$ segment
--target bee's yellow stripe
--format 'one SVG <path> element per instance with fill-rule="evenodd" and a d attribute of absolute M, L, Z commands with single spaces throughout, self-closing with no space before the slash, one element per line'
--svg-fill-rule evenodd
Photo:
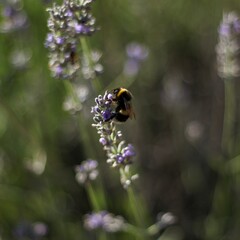
<path fill-rule="evenodd" d="M 121 88 L 117 94 L 117 98 L 118 97 L 123 93 L 129 91 L 127 89 L 123 88 Z"/>
<path fill-rule="evenodd" d="M 122 110 L 122 109 L 118 112 L 121 113 L 123 115 L 128 116 L 129 114 L 129 112 L 125 110 Z"/>

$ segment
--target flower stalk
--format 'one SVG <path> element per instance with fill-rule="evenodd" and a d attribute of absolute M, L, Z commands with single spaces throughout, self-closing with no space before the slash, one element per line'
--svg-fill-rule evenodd
<path fill-rule="evenodd" d="M 227 158 L 232 157 L 233 157 L 234 153 L 234 145 L 235 141 L 234 134 L 235 136 L 234 129 L 235 129 L 236 109 L 235 85 L 234 80 L 232 80 L 226 81 L 228 80 L 224 81 L 225 96 L 224 115 L 223 129 L 222 140 L 222 147 L 223 151 Z"/>
<path fill-rule="evenodd" d="M 145 225 L 144 222 L 146 218 L 143 210 L 144 208 L 141 203 L 141 199 L 136 196 L 137 195 L 133 187 L 132 182 L 139 176 L 136 174 L 132 174 L 130 170 L 131 165 L 136 154 L 135 150 L 132 144 L 127 144 L 122 135 L 121 131 L 117 130 L 116 122 L 113 119 L 109 120 L 115 110 L 115 106 L 113 102 L 114 97 L 112 93 L 107 90 L 103 96 L 99 95 L 95 100 L 96 104 L 92 109 L 94 123 L 93 125 L 97 130 L 98 134 L 100 135 L 99 142 L 103 145 L 103 149 L 106 151 L 107 157 L 107 163 L 113 168 L 118 168 L 120 175 L 120 180 L 123 187 L 127 192 L 129 203 L 132 215 L 135 222 L 140 229 L 144 229 Z M 139 234 L 141 235 L 135 236 L 139 239 L 147 239 L 145 235 Z"/>
<path fill-rule="evenodd" d="M 224 80 L 225 96 L 224 117 L 222 139 L 222 146 L 223 152 L 227 158 L 232 157 L 234 153 L 234 136 L 236 112 L 235 84 L 234 80 L 240 75 L 239 58 L 239 51 L 240 47 L 238 41 L 239 41 L 240 27 L 240 18 L 233 12 L 223 14 L 223 19 L 220 25 L 219 30 L 219 42 L 216 48 L 217 55 L 218 71 L 219 76 Z"/>

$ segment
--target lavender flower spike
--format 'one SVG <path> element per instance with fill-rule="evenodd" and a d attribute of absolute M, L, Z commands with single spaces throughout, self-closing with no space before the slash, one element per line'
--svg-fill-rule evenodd
<path fill-rule="evenodd" d="M 116 129 L 116 125 L 113 120 L 109 120 L 115 112 L 115 106 L 113 103 L 113 97 L 110 92 L 106 91 L 104 96 L 100 95 L 95 99 L 96 105 L 92 109 L 94 124 L 92 124 L 97 130 L 97 131 L 100 136 L 99 142 L 103 145 L 103 149 L 107 152 L 107 161 L 112 167 L 116 167 L 120 169 L 121 177 L 121 182 L 126 189 L 136 177 L 136 175 L 131 176 L 129 169 L 130 164 L 133 162 L 133 159 L 136 154 L 136 152 L 132 144 L 128 144 L 123 140 L 122 133 Z"/>
<path fill-rule="evenodd" d="M 71 79 L 75 77 L 80 69 L 81 64 L 79 55 L 78 46 L 80 46 L 80 38 L 84 36 L 91 36 L 97 29 L 95 25 L 95 19 L 91 13 L 91 5 L 93 1 L 87 0 L 64 0 L 62 5 L 53 4 L 52 8 L 47 9 L 50 15 L 48 20 L 48 24 L 49 32 L 46 37 L 45 46 L 49 51 L 49 67 L 52 73 L 53 77 L 64 79 Z"/>

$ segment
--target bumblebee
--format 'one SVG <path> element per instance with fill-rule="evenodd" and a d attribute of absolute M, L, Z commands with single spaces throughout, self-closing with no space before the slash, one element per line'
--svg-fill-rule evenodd
<path fill-rule="evenodd" d="M 113 96 L 113 100 L 112 98 L 113 103 L 116 107 L 115 106 L 115 110 L 112 115 L 107 121 L 111 120 L 112 119 L 116 120 L 118 122 L 124 122 L 128 120 L 128 118 L 132 119 L 135 118 L 135 114 L 132 107 L 131 101 L 133 96 L 132 95 L 129 90 L 128 90 L 124 88 L 117 88 L 112 90 Z"/>

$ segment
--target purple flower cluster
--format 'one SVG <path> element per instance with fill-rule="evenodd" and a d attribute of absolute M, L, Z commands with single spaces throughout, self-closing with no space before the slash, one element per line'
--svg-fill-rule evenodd
<path fill-rule="evenodd" d="M 76 179 L 78 183 L 83 184 L 87 182 L 87 181 L 91 181 L 96 179 L 99 173 L 97 169 L 98 165 L 98 162 L 94 160 L 90 159 L 85 161 L 83 161 L 79 166 L 78 164 L 75 168 L 76 175 Z"/>
<path fill-rule="evenodd" d="M 28 26 L 28 22 L 26 13 L 23 11 L 22 6 L 22 2 L 19 0 L 15 0 L 17 1 L 6 1 L 6 2 L 2 9 L 1 18 L 2 19 L 0 25 L 0 32 L 9 33 L 7 32 L 12 32 L 17 30 L 21 30 L 27 27 Z"/>
<path fill-rule="evenodd" d="M 48 22 L 48 27 L 50 31 L 46 37 L 45 46 L 49 51 L 49 66 L 51 70 L 54 77 L 66 79 L 67 78 L 73 78 L 76 74 L 80 67 L 81 63 L 80 54 L 78 48 L 79 43 L 80 45 L 80 37 L 85 36 L 89 36 L 93 34 L 97 29 L 95 26 L 95 19 L 91 13 L 91 5 L 94 0 L 85 0 L 81 1 L 77 0 L 64 0 L 63 4 L 59 6 L 54 3 L 52 8 L 47 9 L 50 15 Z"/>
<path fill-rule="evenodd" d="M 86 228 L 86 229 L 91 230 L 101 229 L 107 232 L 116 232 L 121 231 L 124 227 L 124 219 L 120 216 L 114 216 L 113 214 L 109 213 L 106 211 L 99 211 L 101 212 L 96 212 L 91 214 L 87 214 L 84 219 L 84 224 Z"/>
<path fill-rule="evenodd" d="M 134 147 L 130 144 L 126 144 L 124 140 L 122 139 L 122 135 L 121 131 L 116 131 L 116 126 L 114 121 L 110 120 L 112 115 L 115 113 L 115 105 L 112 100 L 114 96 L 106 90 L 104 96 L 99 95 L 95 100 L 96 104 L 92 109 L 92 113 L 94 113 L 94 117 L 93 117 L 95 124 L 92 126 L 96 127 L 100 137 L 99 141 L 103 146 L 107 153 L 107 157 L 108 157 L 107 161 L 111 166 L 115 167 L 128 165 L 128 164 L 132 163 L 132 158 L 136 155 Z"/>
<path fill-rule="evenodd" d="M 237 15 L 233 12 L 231 12 L 223 15 L 223 19 L 219 27 L 219 42 L 216 48 L 218 64 L 218 71 L 220 76 L 225 79 L 233 78 L 240 75 L 239 60 L 239 44 L 240 24 L 240 20 Z"/>

